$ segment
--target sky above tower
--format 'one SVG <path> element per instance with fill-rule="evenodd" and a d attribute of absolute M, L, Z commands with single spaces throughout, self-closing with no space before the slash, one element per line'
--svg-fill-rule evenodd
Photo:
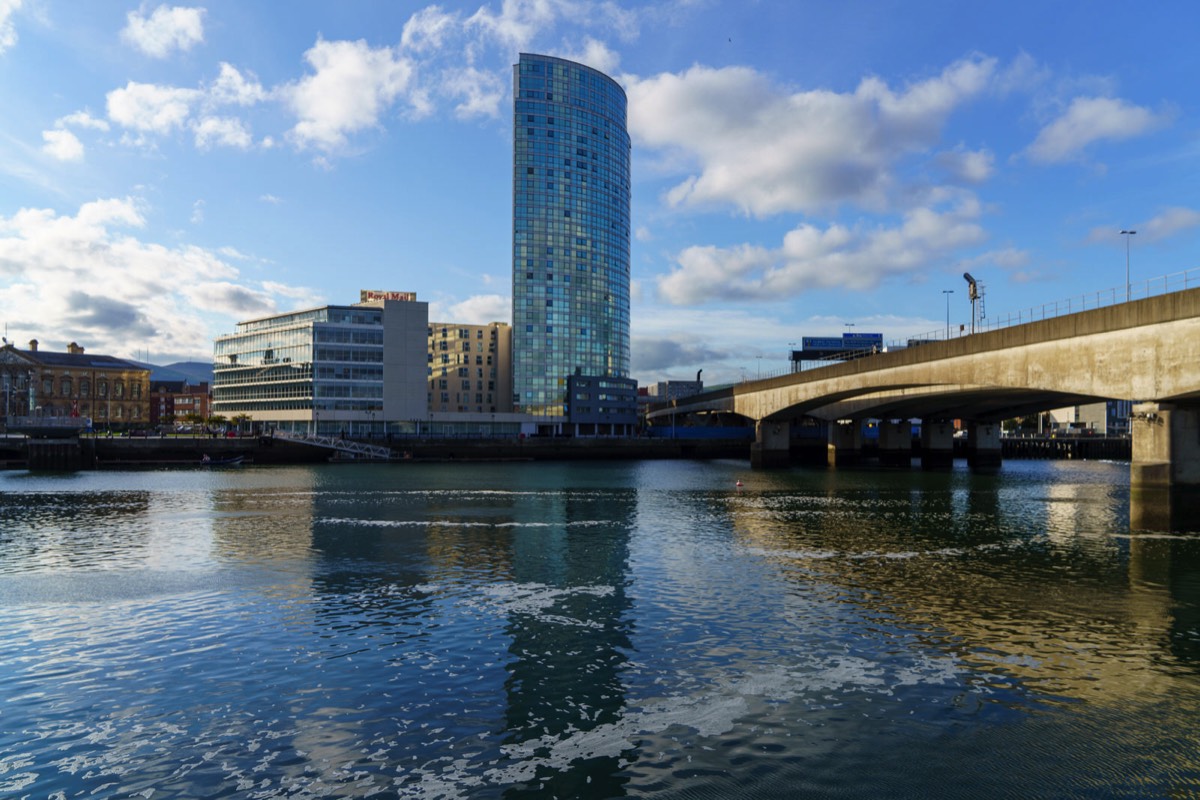
<path fill-rule="evenodd" d="M 966 271 L 983 284 L 989 319 L 1084 295 L 1124 295 L 1127 263 L 1133 285 L 1196 268 L 1200 232 L 1197 4 L 1177 0 L 1134 7 L 1110 2 L 794 2 L 511 0 L 504 2 L 209 2 L 175 6 L 94 0 L 0 0 L 0 322 L 9 341 L 61 351 L 72 340 L 95 352 L 162 362 L 211 359 L 212 339 L 244 319 L 329 303 L 354 302 L 360 288 L 416 291 L 438 321 L 511 321 L 512 65 L 523 50 L 577 60 L 613 76 L 628 92 L 633 175 L 632 322 L 633 376 L 643 382 L 702 375 L 708 385 L 787 371 L 789 345 L 803 337 L 875 332 L 896 340 L 970 322 Z"/>

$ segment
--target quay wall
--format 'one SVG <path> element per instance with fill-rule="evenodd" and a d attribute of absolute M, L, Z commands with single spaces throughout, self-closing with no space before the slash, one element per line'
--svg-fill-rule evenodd
<path fill-rule="evenodd" d="M 199 466 L 205 454 L 214 460 L 241 454 L 249 464 L 289 464 L 343 461 L 333 450 L 277 438 L 168 438 L 87 437 L 76 440 L 7 439 L 0 443 L 0 469 L 76 470 Z M 489 439 L 395 439 L 390 445 L 397 461 L 500 461 L 642 459 L 671 458 L 748 458 L 749 446 L 745 439 L 723 440 L 685 440 L 574 438 Z M 371 444 L 388 444 L 373 439 Z"/>
<path fill-rule="evenodd" d="M 281 439 L 222 439 L 169 437 L 164 439 L 116 437 L 110 439 L 89 437 L 77 440 L 50 440 L 0 439 L 0 469 L 28 468 L 65 470 L 199 465 L 205 454 L 213 460 L 241 454 L 248 463 L 267 464 L 319 463 L 334 460 L 335 451 Z M 750 446 L 745 439 L 569 438 L 494 439 L 412 439 L 395 439 L 390 445 L 397 460 L 430 461 L 497 461 L 727 458 L 748 459 Z M 1081 437 L 1059 438 L 1002 438 L 1002 457 L 1006 459 L 1099 459 L 1130 460 L 1132 447 L 1129 438 Z M 826 452 L 824 440 L 793 441 L 791 462 L 798 464 L 824 464 Z M 955 440 L 955 457 L 966 457 L 965 440 Z M 864 445 L 862 456 L 869 459 L 876 455 L 873 441 Z M 913 456 L 920 457 L 919 445 L 914 447 Z"/>

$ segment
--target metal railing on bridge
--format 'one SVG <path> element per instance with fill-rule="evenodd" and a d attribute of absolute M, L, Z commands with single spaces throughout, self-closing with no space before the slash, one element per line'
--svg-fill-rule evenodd
<path fill-rule="evenodd" d="M 892 350 L 907 348 L 1030 323 L 1200 287 L 1200 267 L 1189 270 L 1095 292 L 1072 296 L 1006 314 L 982 319 L 973 325 L 958 323 L 927 332 L 887 341 L 877 350 L 846 351 L 836 356 L 802 361 L 801 370 L 811 369 Z M 792 374 L 796 369 L 791 368 L 783 370 L 775 370 L 752 377 L 744 375 L 738 383 L 744 383 Z M 736 384 L 709 387 L 710 391 Z"/>
<path fill-rule="evenodd" d="M 335 450 L 339 454 L 356 459 L 382 461 L 391 460 L 394 456 L 393 451 L 388 447 L 368 444 L 361 442 L 334 437 L 311 434 L 296 434 L 283 431 L 275 431 L 273 435 L 276 438 L 317 447 Z"/>
<path fill-rule="evenodd" d="M 33 415 L 35 416 L 21 416 L 11 415 L 4 418 L 6 431 L 13 433 L 35 433 L 43 435 L 58 434 L 65 436 L 74 436 L 91 427 L 91 420 L 83 417 Z"/>

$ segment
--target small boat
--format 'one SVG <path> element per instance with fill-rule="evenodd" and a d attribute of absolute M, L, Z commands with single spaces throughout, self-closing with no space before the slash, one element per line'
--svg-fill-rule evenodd
<path fill-rule="evenodd" d="M 244 460 L 244 455 L 235 455 L 217 458 L 212 458 L 205 454 L 199 463 L 203 466 L 229 466 L 240 465 Z"/>

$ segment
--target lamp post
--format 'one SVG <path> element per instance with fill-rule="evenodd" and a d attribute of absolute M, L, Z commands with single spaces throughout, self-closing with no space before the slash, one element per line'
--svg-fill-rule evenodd
<path fill-rule="evenodd" d="M 946 335 L 947 341 L 950 337 L 950 299 L 949 295 L 954 293 L 954 290 L 942 290 L 943 293 L 946 299 Z"/>
<path fill-rule="evenodd" d="M 1128 303 L 1131 298 L 1130 265 L 1130 242 L 1131 236 L 1137 234 L 1136 230 L 1120 230 L 1121 235 L 1125 236 L 1127 247 L 1126 272 L 1126 283 L 1127 293 L 1126 300 Z"/>

